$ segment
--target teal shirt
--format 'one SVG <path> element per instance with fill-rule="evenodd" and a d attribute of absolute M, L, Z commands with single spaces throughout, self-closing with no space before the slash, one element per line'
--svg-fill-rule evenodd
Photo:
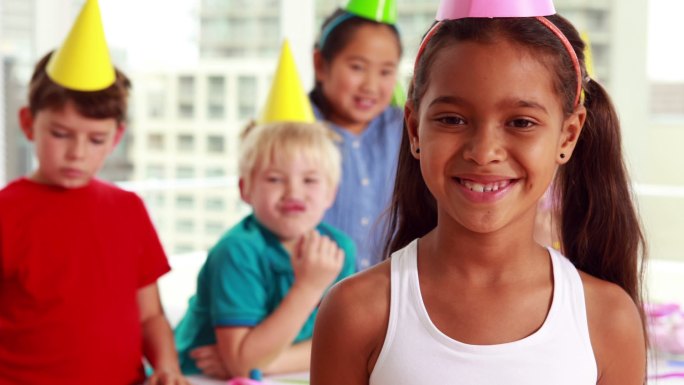
<path fill-rule="evenodd" d="M 289 255 L 275 235 L 259 223 L 253 215 L 249 215 L 227 232 L 210 251 L 207 258 L 198 275 L 196 294 L 190 300 L 187 312 L 175 330 L 175 337 L 182 371 L 186 374 L 202 373 L 188 355 L 195 347 L 216 344 L 215 327 L 253 327 L 259 324 L 278 307 L 294 282 L 294 274 Z M 336 242 L 345 254 L 344 264 L 336 282 L 354 273 L 355 250 L 353 241 L 342 232 L 322 222 L 316 228 L 319 233 L 327 236 Z M 311 314 L 295 339 L 295 343 L 312 338 L 316 309 Z"/>

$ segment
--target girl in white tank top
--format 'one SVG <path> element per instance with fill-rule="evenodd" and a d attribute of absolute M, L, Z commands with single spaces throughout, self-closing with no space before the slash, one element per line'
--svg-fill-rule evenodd
<path fill-rule="evenodd" d="M 339 283 L 329 291 L 319 310 L 312 344 L 311 385 L 406 385 L 429 384 L 488 385 L 644 385 L 646 368 L 646 349 L 641 302 L 640 266 L 644 243 L 620 149 L 620 134 L 618 117 L 605 90 L 586 74 L 584 44 L 574 26 L 556 14 L 551 0 L 442 0 L 436 19 L 419 48 L 405 111 L 405 126 L 387 232 L 386 261 Z M 536 244 L 533 236 L 537 204 L 553 180 L 562 253 Z"/>

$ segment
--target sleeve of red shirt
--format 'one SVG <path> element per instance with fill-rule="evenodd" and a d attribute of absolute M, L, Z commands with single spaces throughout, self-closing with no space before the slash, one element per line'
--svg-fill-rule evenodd
<path fill-rule="evenodd" d="M 137 218 L 135 228 L 137 239 L 140 243 L 139 270 L 138 287 L 142 288 L 154 282 L 160 277 L 170 270 L 170 266 L 163 248 L 155 228 L 147 211 L 142 200 L 135 194 L 135 202 L 133 218 Z"/>

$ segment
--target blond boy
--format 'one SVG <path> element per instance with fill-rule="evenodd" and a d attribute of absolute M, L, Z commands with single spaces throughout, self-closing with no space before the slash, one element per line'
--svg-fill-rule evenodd
<path fill-rule="evenodd" d="M 179 351 L 183 373 L 203 373 L 221 377 L 246 376 L 251 369 L 258 369 L 267 374 L 308 370 L 310 355 L 310 340 L 319 301 L 329 286 L 354 272 L 354 248 L 350 237 L 321 221 L 325 211 L 333 202 L 340 176 L 340 154 L 327 129 L 319 124 L 298 122 L 261 125 L 248 130 L 241 145 L 239 164 L 241 197 L 254 211 L 228 231 L 211 250 L 198 278 L 197 294 L 190 300 L 190 308 L 176 330 L 176 339 Z M 213 345 L 214 360 L 209 360 L 215 367 L 197 366 L 190 352 L 207 345 Z"/>

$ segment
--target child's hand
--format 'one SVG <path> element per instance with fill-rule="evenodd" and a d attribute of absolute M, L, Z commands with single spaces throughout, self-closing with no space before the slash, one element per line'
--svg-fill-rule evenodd
<path fill-rule="evenodd" d="M 222 361 L 218 349 L 217 345 L 209 345 L 207 346 L 202 346 L 194 349 L 190 352 L 190 356 L 195 362 L 196 367 L 202 371 L 205 376 L 223 379 L 229 379 L 229 374 Z"/>
<path fill-rule="evenodd" d="M 312 231 L 303 236 L 291 258 L 295 276 L 295 284 L 315 290 L 322 293 L 327 287 L 331 285 L 340 272 L 344 261 L 344 252 L 339 248 L 335 242 L 326 236 L 321 235 L 315 230 Z"/>
<path fill-rule="evenodd" d="M 147 384 L 150 385 L 191 385 L 188 381 L 179 371 L 175 370 L 155 370 L 154 374 L 148 379 Z"/>

